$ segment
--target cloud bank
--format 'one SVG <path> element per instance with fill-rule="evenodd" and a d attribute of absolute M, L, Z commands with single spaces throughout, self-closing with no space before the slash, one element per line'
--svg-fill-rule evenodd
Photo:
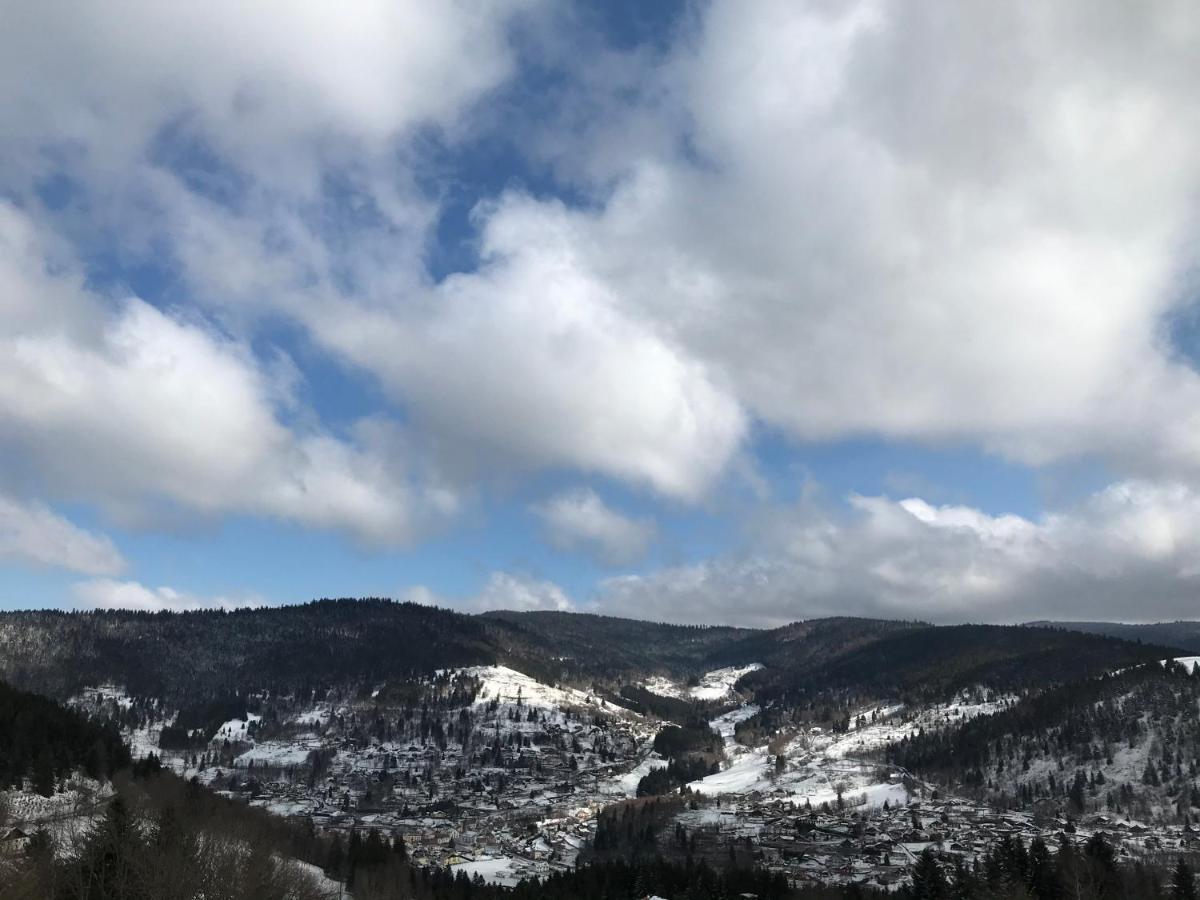
<path fill-rule="evenodd" d="M 756 531 L 753 549 L 642 575 L 617 576 L 604 582 L 596 600 L 605 613 L 682 622 L 773 626 L 800 619 L 851 614 L 939 622 L 977 621 L 1006 623 L 1046 619 L 1141 621 L 1194 617 L 1200 586 L 1200 493 L 1188 485 L 1131 481 L 1114 484 L 1073 507 L 1032 520 L 1013 515 L 995 516 L 964 506 L 933 506 L 919 499 L 851 496 L 848 511 L 810 498 L 795 507 L 764 516 Z"/>

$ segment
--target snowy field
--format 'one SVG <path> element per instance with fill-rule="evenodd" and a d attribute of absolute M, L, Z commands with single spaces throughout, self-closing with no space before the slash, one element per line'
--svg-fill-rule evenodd
<path fill-rule="evenodd" d="M 638 714 L 586 692 L 571 688 L 558 688 L 547 685 L 529 676 L 504 666 L 479 666 L 457 670 L 458 676 L 468 676 L 481 680 L 481 687 L 475 699 L 475 706 L 483 706 L 497 700 L 502 705 L 530 707 L 545 710 L 561 710 L 570 708 L 587 707 L 603 714 L 639 718 Z"/>
<path fill-rule="evenodd" d="M 907 803 L 909 795 L 897 776 L 880 779 L 886 768 L 876 761 L 855 759 L 920 731 L 935 730 L 1004 709 L 1014 698 L 1002 697 L 976 702 L 967 691 L 953 701 L 910 712 L 900 705 L 878 706 L 861 710 L 851 719 L 851 730 L 840 735 L 817 728 L 795 736 L 782 748 L 783 764 L 780 768 L 778 755 L 770 753 L 766 745 L 748 748 L 737 743 L 734 737 L 737 724 L 758 713 L 758 707 L 748 704 L 710 721 L 710 726 L 724 739 L 726 759 L 721 771 L 690 783 L 691 790 L 707 796 L 739 796 L 756 794 L 767 800 L 818 807 L 823 803 L 836 804 L 840 795 L 845 805 L 874 807 Z M 858 725 L 860 714 L 865 724 Z"/>
<path fill-rule="evenodd" d="M 636 796 L 637 787 L 642 778 L 652 771 L 666 766 L 668 762 L 656 754 L 652 754 L 644 759 L 626 774 L 613 779 L 601 785 L 601 792 L 631 798 Z"/>
<path fill-rule="evenodd" d="M 474 878 L 477 874 L 487 883 L 505 886 L 514 886 L 520 881 L 522 876 L 516 872 L 517 862 L 509 857 L 501 857 L 480 859 L 451 866 L 456 875 L 459 871 L 465 872 L 469 878 Z"/>
<path fill-rule="evenodd" d="M 699 684 L 689 688 L 671 680 L 660 676 L 651 677 L 644 684 L 645 689 L 660 696 L 682 699 L 713 701 L 727 699 L 734 696 L 734 685 L 744 675 L 762 668 L 761 664 L 756 663 L 741 667 L 730 667 L 709 671 L 702 676 Z"/>
<path fill-rule="evenodd" d="M 795 749 L 806 749 L 822 753 L 826 757 L 845 758 L 875 751 L 922 731 L 937 730 L 962 723 L 981 715 L 990 715 L 1000 711 L 1015 703 L 1017 698 L 1009 696 L 998 696 L 987 701 L 973 702 L 968 693 L 964 692 L 952 702 L 933 705 L 908 714 L 902 705 L 871 708 L 862 712 L 869 723 L 859 728 L 853 717 L 849 731 L 841 736 L 825 732 L 800 736 L 794 743 L 798 745 Z"/>
<path fill-rule="evenodd" d="M 261 721 L 261 716 L 253 713 L 247 713 L 247 717 L 243 719 L 231 719 L 220 726 L 212 740 L 228 740 L 232 742 L 244 742 L 248 740 L 248 731 L 251 724 Z"/>

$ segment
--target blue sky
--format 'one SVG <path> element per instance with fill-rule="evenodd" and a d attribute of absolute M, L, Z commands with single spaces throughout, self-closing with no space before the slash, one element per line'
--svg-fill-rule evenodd
<path fill-rule="evenodd" d="M 1200 128 L 1190 109 L 1197 63 L 1178 33 L 1200 33 L 1194 9 L 1065 3 L 1050 11 L 777 3 L 435 4 L 372 2 L 359 7 L 215 4 L 187 12 L 126 0 L 64 21 L 30 7 L 0 41 L 0 607 L 182 608 L 289 603 L 324 596 L 384 595 L 462 608 L 571 609 L 680 621 L 769 625 L 847 612 L 945 621 L 1056 618 L 1156 619 L 1191 615 L 1200 571 L 1200 378 L 1194 368 L 1194 231 Z"/>

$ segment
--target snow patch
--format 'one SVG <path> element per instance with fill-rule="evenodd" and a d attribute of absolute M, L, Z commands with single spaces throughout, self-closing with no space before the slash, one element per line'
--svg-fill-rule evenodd
<path fill-rule="evenodd" d="M 481 681 L 481 687 L 475 699 L 475 706 L 483 706 L 495 701 L 503 705 L 519 706 L 540 709 L 560 709 L 584 706 L 612 715 L 637 716 L 632 711 L 589 693 L 577 689 L 552 687 L 522 673 L 504 666 L 477 666 L 458 670 L 459 675 L 472 677 Z"/>
<path fill-rule="evenodd" d="M 214 741 L 228 740 L 232 742 L 244 742 L 248 740 L 248 731 L 251 724 L 261 721 L 261 716 L 253 713 L 247 713 L 246 719 L 232 719 L 224 723 L 217 731 L 213 738 Z"/>
<path fill-rule="evenodd" d="M 728 667 L 711 671 L 705 674 L 701 679 L 700 684 L 689 689 L 689 695 L 693 698 L 699 700 L 717 700 L 724 699 L 733 695 L 734 684 L 745 675 L 763 668 L 758 662 L 742 667 Z"/>

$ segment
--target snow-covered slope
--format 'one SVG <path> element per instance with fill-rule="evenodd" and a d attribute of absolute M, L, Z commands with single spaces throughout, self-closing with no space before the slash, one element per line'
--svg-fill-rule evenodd
<path fill-rule="evenodd" d="M 656 676 L 646 681 L 644 687 L 652 693 L 667 697 L 708 701 L 728 699 L 734 695 L 733 685 L 744 675 L 762 668 L 761 664 L 756 663 L 745 666 L 720 668 L 705 673 L 698 685 L 686 687 L 661 676 Z"/>
<path fill-rule="evenodd" d="M 733 695 L 733 685 L 744 675 L 762 668 L 761 664 L 755 663 L 741 667 L 729 667 L 710 671 L 703 676 L 699 685 L 690 688 L 689 695 L 693 698 L 699 700 L 719 700 Z"/>
<path fill-rule="evenodd" d="M 251 724 L 262 720 L 261 716 L 253 713 L 247 713 L 246 719 L 232 719 L 222 724 L 212 739 L 218 741 L 227 740 L 234 742 L 248 740 L 248 731 Z"/>
<path fill-rule="evenodd" d="M 546 709 L 563 709 L 577 707 L 589 707 L 600 713 L 609 715 L 636 716 L 633 712 L 594 695 L 577 689 L 552 687 L 518 671 L 502 666 L 481 666 L 459 669 L 457 675 L 477 678 L 483 683 L 475 699 L 475 706 L 487 705 L 497 700 L 500 704 Z"/>

